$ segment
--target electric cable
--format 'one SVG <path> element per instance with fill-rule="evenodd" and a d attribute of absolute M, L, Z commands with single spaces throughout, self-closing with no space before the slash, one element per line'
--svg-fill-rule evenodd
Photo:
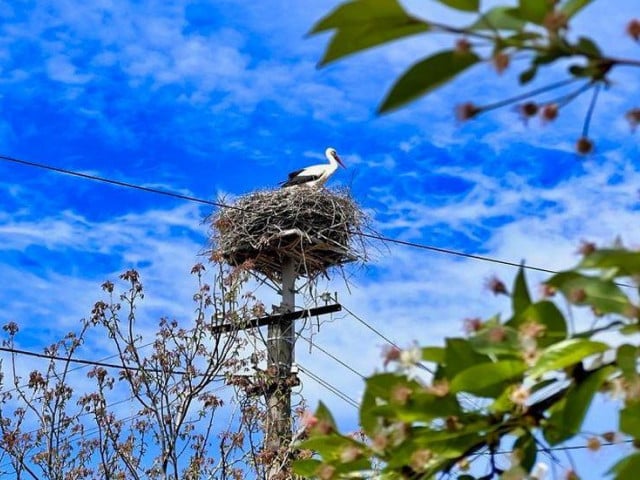
<path fill-rule="evenodd" d="M 197 203 L 227 208 L 233 208 L 233 207 L 216 202 L 202 199 L 192 196 L 180 194 L 175 192 L 163 190 L 108 178 L 76 171 L 41 163 L 24 160 L 8 156 L 0 155 L 0 160 L 22 165 L 46 170 L 65 175 L 108 184 L 166 196 Z"/>
<path fill-rule="evenodd" d="M 353 407 L 357 410 L 359 409 L 359 404 L 353 399 L 332 385 L 328 382 L 312 372 L 308 369 L 302 365 L 298 364 L 300 371 L 316 382 Z"/>
<path fill-rule="evenodd" d="M 220 202 L 202 199 L 194 196 L 185 195 L 170 191 L 140 185 L 76 171 L 41 163 L 24 160 L 0 154 L 0 160 L 30 167 L 42 169 L 65 175 L 108 184 L 166 196 L 192 202 L 216 207 L 243 210 L 242 208 Z M 425 250 L 487 262 L 552 274 L 558 273 L 558 271 L 537 266 L 489 257 L 421 243 L 396 239 L 376 234 L 361 233 L 361 235 L 367 238 Z M 622 286 L 632 286 L 623 284 Z"/>
<path fill-rule="evenodd" d="M 126 366 L 126 365 L 102 362 L 63 356 L 53 355 L 25 350 L 6 347 L 0 347 L 0 351 L 14 354 L 34 357 L 44 359 L 60 361 L 65 361 L 71 363 L 75 363 L 90 366 L 98 366 L 106 368 L 115 368 L 123 370 L 137 371 L 141 371 L 153 373 L 161 373 L 164 371 L 157 369 L 146 369 L 138 367 Z M 182 371 L 175 371 L 171 374 L 184 375 L 187 373 Z"/>
<path fill-rule="evenodd" d="M 353 373 L 360 377 L 362 380 L 366 380 L 366 376 L 359 372 L 343 361 L 331 353 L 320 346 L 315 342 L 308 338 L 300 334 L 299 337 L 306 341 L 310 345 L 316 348 L 329 357 L 349 370 Z"/>
<path fill-rule="evenodd" d="M 383 334 L 349 309 L 342 304 L 342 307 L 347 313 L 374 333 L 384 340 L 389 344 L 399 350 L 403 350 L 398 345 Z M 435 373 L 432 368 L 429 367 L 421 362 L 417 362 L 416 366 L 432 374 L 436 374 Z"/>
<path fill-rule="evenodd" d="M 119 354 L 115 353 L 117 354 L 110 355 L 92 363 L 99 364 L 96 366 L 103 366 L 103 362 L 119 356 Z M 69 369 L 66 371 L 71 372 L 76 371 L 87 367 L 89 365 L 83 364 Z M 20 354 L 17 349 L 4 349 L 5 352 Z M 153 345 L 154 342 L 150 342 L 137 347 L 140 349 Z M 17 386 L 3 392 L 7 393 L 11 393 L 17 390 Z M 28 387 L 28 384 L 23 384 L 20 388 L 24 388 Z M 66 357 L 61 361 L 67 361 Z M 29 354 L 37 352 L 30 352 L 29 350 Z"/>

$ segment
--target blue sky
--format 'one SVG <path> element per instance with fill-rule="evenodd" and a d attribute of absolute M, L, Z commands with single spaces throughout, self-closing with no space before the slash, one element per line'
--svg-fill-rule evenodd
<path fill-rule="evenodd" d="M 468 100 L 487 104 L 517 91 L 515 69 L 496 76 L 489 65 L 481 65 L 443 89 L 394 114 L 376 118 L 374 109 L 395 77 L 426 52 L 452 44 L 451 37 L 418 37 L 317 69 L 327 36 L 304 38 L 314 22 L 340 2 L 332 0 L 311 2 L 147 1 L 134 2 L 50 0 L 0 3 L 0 154 L 213 200 L 276 185 L 290 171 L 321 159 L 326 146 L 335 146 L 348 166 L 331 179 L 331 186 L 346 185 L 374 221 L 374 228 L 385 236 L 555 269 L 572 266 L 580 239 L 609 244 L 618 234 L 630 245 L 639 245 L 638 190 L 640 183 L 638 134 L 630 131 L 623 112 L 640 104 L 636 71 L 616 71 L 611 88 L 602 94 L 591 126 L 598 150 L 586 159 L 572 152 L 589 98 L 579 98 L 552 124 L 544 126 L 534 119 L 526 126 L 512 108 L 495 111 L 463 125 L 454 120 L 454 105 Z M 0 229 L 1 323 L 14 319 L 23 326 L 25 347 L 37 349 L 76 325 L 100 295 L 100 283 L 131 267 L 140 269 L 148 291 L 141 328 L 151 328 L 160 315 L 189 319 L 194 284 L 187 273 L 206 245 L 208 230 L 201 222 L 209 210 L 192 203 L 71 178 L 0 161 Z M 352 271 L 349 291 L 338 278 L 319 287 L 339 292 L 341 303 L 399 344 L 438 342 L 446 335 L 462 335 L 462 318 L 506 311 L 506 303 L 482 290 L 487 277 L 496 274 L 510 282 L 516 272 L 511 268 L 393 245 L 376 252 L 368 267 Z M 382 340 L 346 314 L 324 325 L 314 341 L 365 374 L 379 368 Z M 624 34 L 624 25 L 634 15 L 633 0 L 618 0 L 615 12 L 601 0 L 586 9 L 574 27 L 576 33 L 585 31 L 618 56 L 637 56 L 637 47 Z M 362 391 L 362 381 L 319 351 L 299 345 L 298 361 L 356 399 Z M 354 410 L 306 378 L 303 391 L 312 405 L 320 397 L 329 403 L 346 425 L 353 425 Z M 405 2 L 415 14 L 459 21 L 458 17 L 430 2 Z M 560 67 L 539 78 L 534 87 L 558 77 Z M 606 468 L 603 452 L 585 459 Z M 545 278 L 534 273 L 533 284 Z"/>

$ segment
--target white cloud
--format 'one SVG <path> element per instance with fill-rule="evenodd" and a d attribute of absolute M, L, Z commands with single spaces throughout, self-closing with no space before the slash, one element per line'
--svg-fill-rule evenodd
<path fill-rule="evenodd" d="M 90 74 L 79 74 L 77 68 L 70 60 L 70 59 L 62 55 L 57 55 L 48 59 L 46 67 L 48 74 L 52 80 L 64 83 L 73 84 L 85 84 L 95 78 Z"/>
<path fill-rule="evenodd" d="M 7 254 L 21 252 L 25 260 L 40 263 L 39 273 L 31 273 L 18 265 L 2 264 L 3 276 L 9 282 L 3 292 L 3 301 L 6 307 L 3 318 L 16 317 L 16 312 L 23 312 L 27 322 L 40 318 L 58 319 L 47 326 L 55 330 L 54 326 L 69 328 L 87 314 L 92 304 L 101 294 L 99 287 L 104 280 L 113 279 L 127 268 L 139 268 L 144 281 L 149 284 L 149 294 L 144 306 L 159 316 L 154 319 L 147 317 L 154 325 L 161 314 L 185 316 L 185 311 L 179 304 L 189 304 L 194 285 L 188 277 L 192 264 L 205 259 L 197 255 L 204 249 L 206 228 L 200 224 L 201 215 L 199 209 L 188 203 L 171 210 L 151 210 L 144 212 L 127 214 L 105 221 L 94 221 L 66 210 L 55 216 L 17 220 L 7 216 L 1 219 L 0 236 L 3 240 L 3 249 Z M 39 313 L 37 317 L 32 317 L 25 305 L 31 305 Z M 109 257 L 108 263 L 101 266 L 102 254 Z M 49 266 L 54 258 L 61 271 Z M 69 266 L 60 265 L 60 259 L 69 259 Z M 33 247 L 37 247 L 38 256 L 34 257 Z M 14 308 L 14 302 L 20 302 L 20 306 Z"/>

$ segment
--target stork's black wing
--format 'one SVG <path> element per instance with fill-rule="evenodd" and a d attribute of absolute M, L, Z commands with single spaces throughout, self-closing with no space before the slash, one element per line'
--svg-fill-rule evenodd
<path fill-rule="evenodd" d="M 299 174 L 304 171 L 304 168 L 289 173 L 288 176 L 288 180 L 290 180 L 297 176 Z"/>
<path fill-rule="evenodd" d="M 320 175 L 311 175 L 295 176 L 291 177 L 290 175 L 288 180 L 280 183 L 281 187 L 284 188 L 297 185 L 300 185 L 317 180 L 322 176 Z"/>

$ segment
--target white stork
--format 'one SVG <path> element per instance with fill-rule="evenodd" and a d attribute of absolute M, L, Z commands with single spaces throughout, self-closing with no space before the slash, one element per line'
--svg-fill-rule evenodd
<path fill-rule="evenodd" d="M 329 162 L 328 164 L 314 165 L 289 173 L 287 180 L 281 183 L 282 188 L 304 185 L 311 186 L 319 186 L 323 185 L 339 166 L 346 168 L 334 148 L 326 148 L 325 155 Z"/>

